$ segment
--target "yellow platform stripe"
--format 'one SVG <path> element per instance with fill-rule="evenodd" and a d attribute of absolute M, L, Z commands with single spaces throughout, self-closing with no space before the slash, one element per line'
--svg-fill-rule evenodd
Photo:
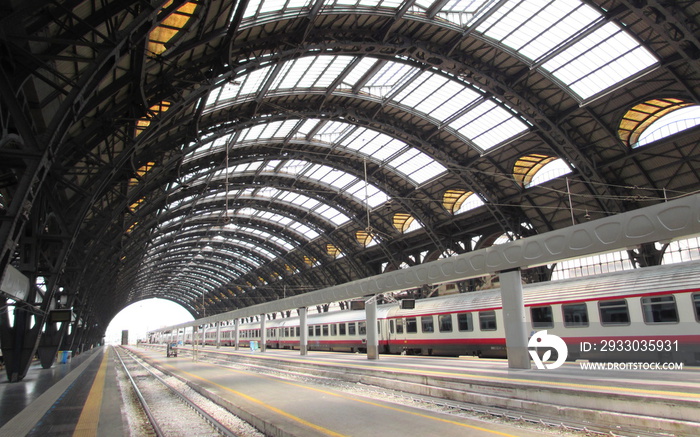
<path fill-rule="evenodd" d="M 105 379 L 107 368 L 108 349 L 106 349 L 101 363 L 76 427 L 72 437 L 93 437 L 97 435 L 98 427 L 103 396 Z"/>
<path fill-rule="evenodd" d="M 226 368 L 224 370 L 236 373 L 252 375 L 267 379 L 272 379 L 278 382 L 294 386 L 353 401 L 368 404 L 377 407 L 404 413 L 420 417 L 426 419 L 438 421 L 503 437 L 517 437 L 513 435 L 456 421 L 425 414 L 357 398 L 329 391 L 274 378 L 243 371 Z M 200 380 L 224 390 L 228 391 L 249 401 L 262 406 L 276 413 L 305 425 L 329 436 L 339 437 L 343 435 L 300 418 L 270 405 L 262 401 L 197 375 L 174 367 L 170 365 L 165 365 L 167 366 L 189 376 L 189 377 Z M 198 363 L 201 365 L 208 365 L 203 363 Z M 210 365 L 212 367 L 219 367 Z"/>

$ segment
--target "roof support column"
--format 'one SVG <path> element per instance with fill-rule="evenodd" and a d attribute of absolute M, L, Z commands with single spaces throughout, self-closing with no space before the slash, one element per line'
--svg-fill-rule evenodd
<path fill-rule="evenodd" d="M 511 369 L 531 369 L 531 364 L 527 346 L 528 340 L 528 333 L 526 327 L 525 311 L 520 268 L 499 272 L 503 313 L 503 320 L 505 332 L 507 354 L 508 358 L 508 367 Z"/>
<path fill-rule="evenodd" d="M 367 357 L 368 359 L 373 360 L 379 359 L 378 336 L 377 311 L 377 304 L 376 295 L 373 296 L 365 302 L 366 321 L 366 335 Z"/>
<path fill-rule="evenodd" d="M 307 314 L 308 310 L 307 307 L 302 307 L 298 309 L 300 318 L 300 355 L 308 355 L 308 327 Z"/>
<path fill-rule="evenodd" d="M 221 345 L 221 326 L 222 322 L 220 321 L 216 323 L 216 348 L 219 349 L 220 349 Z"/>
<path fill-rule="evenodd" d="M 267 337 L 266 328 L 266 313 L 265 315 L 264 313 L 260 315 L 261 320 L 260 325 L 260 351 L 265 353 L 266 349 L 266 341 Z"/>
<path fill-rule="evenodd" d="M 239 350 L 240 342 L 240 318 L 236 318 L 234 321 L 234 340 L 235 350 L 237 351 Z"/>

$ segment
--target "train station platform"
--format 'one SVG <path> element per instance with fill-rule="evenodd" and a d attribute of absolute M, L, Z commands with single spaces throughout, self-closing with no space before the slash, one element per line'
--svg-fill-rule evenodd
<path fill-rule="evenodd" d="M 124 420 L 121 410 L 121 397 L 117 383 L 115 366 L 107 347 L 99 347 L 71 358 L 64 363 L 58 362 L 49 369 L 43 369 L 38 362 L 32 365 L 24 379 L 19 382 L 11 383 L 4 379 L 0 380 L 0 436 L 100 436 L 118 437 L 130 434 L 124 432 Z"/>
<path fill-rule="evenodd" d="M 306 374 L 405 392 L 419 396 L 427 396 L 484 407 L 475 411 L 507 411 L 509 416 L 518 415 L 541 419 L 549 423 L 561 422 L 588 423 L 592 429 L 612 431 L 614 435 L 649 435 L 700 436 L 700 368 L 686 366 L 675 370 L 607 369 L 585 362 L 566 363 L 558 369 L 544 370 L 510 370 L 505 360 L 490 359 L 387 355 L 381 355 L 379 360 L 368 360 L 364 354 L 340 353 L 312 351 L 301 357 L 299 351 L 270 349 L 263 353 L 206 346 L 196 351 L 197 359 L 203 361 L 261 366 L 298 374 Z M 181 363 L 193 361 L 191 347 L 181 347 L 179 358 L 166 360 L 164 351 L 156 350 L 143 354 L 174 372 L 190 373 Z M 206 382 L 203 376 L 183 376 L 214 390 L 217 384 Z M 213 380 L 234 371 L 219 367 Z M 630 430 L 631 434 L 616 434 L 622 429 Z"/>
<path fill-rule="evenodd" d="M 298 351 L 269 350 L 264 353 L 207 346 L 194 351 L 189 347 L 181 347 L 177 357 L 167 357 L 164 346 L 130 347 L 148 362 L 186 382 L 197 391 L 218 402 L 268 435 L 281 436 L 402 435 L 539 436 L 548 434 L 540 429 L 520 425 L 516 422 L 484 419 L 474 415 L 453 415 L 437 410 L 422 409 L 403 401 L 389 401 L 342 390 L 305 379 L 305 375 L 423 396 L 438 397 L 457 404 L 483 405 L 485 411 L 501 409 L 545 419 L 586 421 L 599 429 L 609 428 L 616 435 L 633 435 L 618 430 L 635 428 L 629 422 L 645 430 L 639 435 L 650 435 L 687 436 L 700 435 L 700 367 L 686 367 L 677 371 L 594 370 L 581 368 L 581 363 L 568 363 L 555 370 L 509 370 L 506 362 L 499 360 L 382 355 L 379 360 L 368 360 L 361 354 L 316 352 L 301 357 Z M 24 380 L 18 383 L 0 382 L 0 436 L 115 436 L 130 435 L 116 376 L 116 363 L 109 348 L 98 348 L 45 370 L 38 365 L 32 367 Z M 549 435 L 568 435 L 560 429 Z M 279 374 L 255 369 L 276 369 Z M 281 377 L 282 372 L 299 378 Z"/>

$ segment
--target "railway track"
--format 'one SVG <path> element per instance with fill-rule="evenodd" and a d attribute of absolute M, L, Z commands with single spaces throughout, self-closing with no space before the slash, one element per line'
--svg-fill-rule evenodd
<path fill-rule="evenodd" d="M 114 350 L 141 406 L 142 412 L 146 415 L 150 429 L 140 431 L 149 436 L 215 436 L 240 437 L 263 436 L 251 426 L 210 401 L 195 393 L 187 393 L 189 387 L 171 377 L 167 377 L 123 348 L 115 346 Z"/>

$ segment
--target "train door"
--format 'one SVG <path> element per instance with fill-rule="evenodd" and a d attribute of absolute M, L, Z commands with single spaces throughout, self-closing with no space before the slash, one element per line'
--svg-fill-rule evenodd
<path fill-rule="evenodd" d="M 390 320 L 394 322 L 394 333 L 389 335 L 392 337 L 389 343 L 390 345 L 390 351 L 393 353 L 400 353 L 405 354 L 407 350 L 406 323 L 405 318 L 395 318 Z"/>

